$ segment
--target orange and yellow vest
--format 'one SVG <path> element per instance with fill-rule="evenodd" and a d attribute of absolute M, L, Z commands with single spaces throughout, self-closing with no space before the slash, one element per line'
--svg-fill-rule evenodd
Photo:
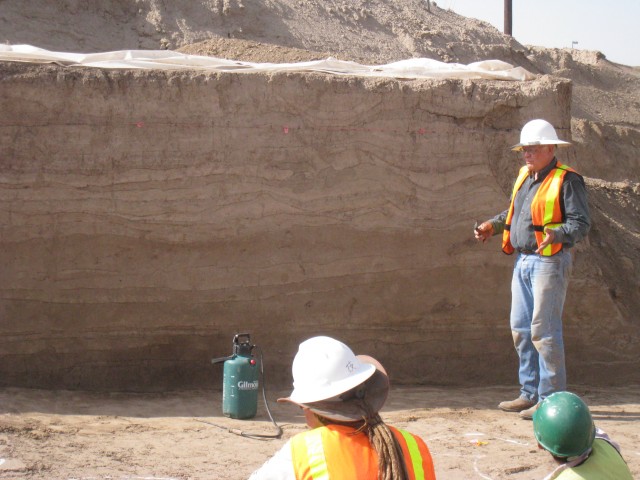
<path fill-rule="evenodd" d="M 572 168 L 558 163 L 555 167 L 550 171 L 542 182 L 531 203 L 532 220 L 537 244 L 540 245 L 544 238 L 544 228 L 549 227 L 553 228 L 561 225 L 564 221 L 561 208 L 561 188 L 567 171 L 576 173 Z M 510 241 L 510 230 L 514 209 L 514 202 L 517 193 L 530 173 L 527 167 L 523 166 L 520 171 L 513 188 L 510 205 L 505 222 L 502 245 L 503 253 L 512 254 L 514 249 Z M 562 250 L 562 243 L 553 243 L 544 248 L 542 256 L 551 256 Z"/>
<path fill-rule="evenodd" d="M 355 433 L 355 428 L 341 425 L 329 425 L 320 427 L 298 434 L 291 439 L 293 465 L 297 480 L 378 480 L 378 457 L 366 434 L 362 432 Z M 410 480 L 435 480 L 435 472 L 430 452 L 422 439 L 407 432 L 390 427 L 402 449 Z"/>

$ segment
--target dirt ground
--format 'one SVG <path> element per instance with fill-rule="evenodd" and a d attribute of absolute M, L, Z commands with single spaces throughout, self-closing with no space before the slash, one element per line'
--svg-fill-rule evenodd
<path fill-rule="evenodd" d="M 305 428 L 302 417 L 294 407 L 275 403 L 275 399 L 288 391 L 266 392 L 273 419 L 285 430 L 282 438 L 262 440 L 238 436 L 228 430 L 273 435 L 275 429 L 260 398 L 257 418 L 250 420 L 232 420 L 221 415 L 221 392 L 213 390 L 150 394 L 114 393 L 103 394 L 82 392 L 4 389 L 0 391 L 0 478 L 77 479 L 144 479 L 149 480 L 190 479 L 245 479 L 289 438 Z M 496 409 L 497 402 L 514 396 L 515 390 L 504 386 L 475 389 L 421 387 L 395 387 L 381 414 L 386 422 L 422 435 L 431 451 L 439 479 L 542 479 L 553 466 L 549 456 L 537 448 L 532 432 L 532 423 Z M 597 425 L 618 442 L 633 474 L 640 476 L 640 386 L 613 389 L 573 387 L 589 404 Z"/>

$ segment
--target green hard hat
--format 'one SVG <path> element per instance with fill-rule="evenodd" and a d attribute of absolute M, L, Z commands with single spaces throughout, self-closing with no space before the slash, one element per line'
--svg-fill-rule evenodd
<path fill-rule="evenodd" d="M 533 422 L 534 434 L 539 444 L 555 456 L 563 458 L 578 456 L 584 453 L 592 446 L 595 436 L 595 426 L 587 405 L 575 394 L 568 392 L 556 392 L 543 400 L 533 416 Z"/>

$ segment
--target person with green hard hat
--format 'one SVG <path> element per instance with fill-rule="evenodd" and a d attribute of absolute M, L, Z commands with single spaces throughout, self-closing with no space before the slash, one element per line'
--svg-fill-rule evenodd
<path fill-rule="evenodd" d="M 563 391 L 554 393 L 543 400 L 533 415 L 533 424 L 534 434 L 540 448 L 547 450 L 558 463 L 558 467 L 543 480 L 634 480 L 625 461 L 621 455 L 619 446 L 602 431 L 595 426 L 588 407 L 580 397 L 570 392 Z"/>

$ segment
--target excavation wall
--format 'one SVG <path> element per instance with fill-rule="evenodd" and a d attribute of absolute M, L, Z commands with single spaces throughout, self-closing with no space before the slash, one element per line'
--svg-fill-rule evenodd
<path fill-rule="evenodd" d="M 260 74 L 106 70 L 6 63 L 0 66 L 0 386 L 140 390 L 218 386 L 222 367 L 210 365 L 211 358 L 230 355 L 233 334 L 247 331 L 262 352 L 269 381 L 284 384 L 290 381 L 290 363 L 301 339 L 327 333 L 381 360 L 397 383 L 464 384 L 517 384 L 517 364 L 508 324 L 512 258 L 501 253 L 498 239 L 481 246 L 472 239 L 472 224 L 507 208 L 508 193 L 520 162 L 506 147 L 518 141 L 518 128 L 532 117 L 544 116 L 569 136 L 571 83 L 546 76 L 531 82 L 440 80 L 399 81 L 314 74 Z M 570 382 L 614 383 L 638 378 L 630 329 L 590 257 L 588 241 L 575 251 L 575 269 L 564 317 Z"/>

